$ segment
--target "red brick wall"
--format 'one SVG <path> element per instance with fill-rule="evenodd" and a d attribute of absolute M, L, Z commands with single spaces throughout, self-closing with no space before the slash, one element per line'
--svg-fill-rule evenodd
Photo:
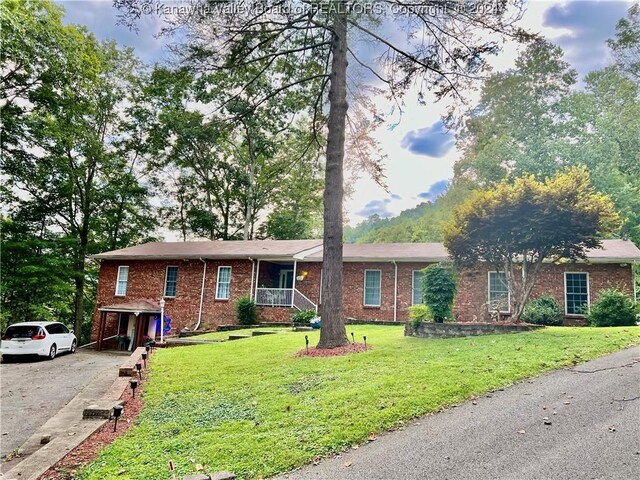
<path fill-rule="evenodd" d="M 164 292 L 165 271 L 168 265 L 178 266 L 178 277 L 176 298 L 166 298 L 165 312 L 172 320 L 172 335 L 185 327 L 193 328 L 198 320 L 203 268 L 203 263 L 198 260 L 155 260 L 153 261 L 103 261 L 100 268 L 96 307 L 93 324 L 92 339 L 96 339 L 100 316 L 99 308 L 107 305 L 118 304 L 134 300 L 147 299 L 159 301 Z M 250 292 L 251 284 L 252 263 L 248 260 L 218 261 L 207 260 L 207 270 L 202 313 L 201 328 L 211 328 L 217 325 L 236 323 L 235 301 L 243 295 Z M 231 266 L 232 270 L 229 300 L 215 300 L 218 266 Z M 121 264 L 129 266 L 129 272 L 126 296 L 115 296 L 115 288 L 118 268 Z M 113 330 L 118 325 L 115 320 Z"/>
<path fill-rule="evenodd" d="M 563 264 L 559 265 L 545 264 L 539 274 L 531 298 L 531 300 L 544 294 L 552 294 L 565 309 L 564 272 L 584 272 L 588 273 L 590 299 L 591 303 L 597 300 L 600 291 L 605 288 L 616 287 L 631 295 L 633 294 L 633 280 L 630 265 L 621 266 L 620 264 Z M 488 310 L 486 304 L 488 300 L 488 271 L 495 269 L 484 266 L 473 270 L 465 271 L 458 279 L 458 292 L 454 306 L 454 311 L 460 321 L 466 322 L 473 321 L 488 321 Z M 565 324 L 584 324 L 582 316 L 571 316 L 565 318 Z"/>
<path fill-rule="evenodd" d="M 202 278 L 203 264 L 200 260 L 155 261 L 103 261 L 100 269 L 96 311 L 94 317 L 92 339 L 96 340 L 100 317 L 98 307 L 134 300 L 147 299 L 159 301 L 163 293 L 166 267 L 171 264 L 179 267 L 176 298 L 166 298 L 166 313 L 172 320 L 172 334 L 186 327 L 193 328 L 197 322 Z M 343 299 L 345 317 L 360 320 L 392 321 L 394 301 L 394 264 L 390 262 L 361 262 L 344 264 Z M 217 325 L 236 323 L 235 301 L 251 289 L 252 262 L 248 260 L 220 261 L 208 260 L 201 328 L 212 328 Z M 633 290 L 631 270 L 629 264 L 623 267 L 618 264 L 564 264 L 560 265 L 545 265 L 538 279 L 532 299 L 544 293 L 552 293 L 564 307 L 564 271 L 589 272 L 590 302 L 595 301 L 603 288 L 615 286 L 631 294 Z M 458 280 L 458 293 L 453 310 L 460 321 L 487 321 L 487 266 L 462 274 Z M 412 303 L 412 272 L 427 267 L 427 263 L 398 263 L 397 321 L 408 320 L 407 309 Z M 319 305 L 320 295 L 321 262 L 299 262 L 297 269 L 299 274 L 303 271 L 309 272 L 304 281 L 296 281 L 296 288 L 313 302 Z M 381 269 L 381 305 L 377 307 L 364 307 L 364 269 Z M 218 266 L 232 266 L 230 300 L 215 300 Z M 291 310 L 287 308 L 260 308 L 259 315 L 260 321 L 289 321 Z M 125 298 L 114 296 L 118 265 L 129 265 L 128 287 Z M 116 334 L 117 315 L 110 315 L 105 336 Z M 580 317 L 568 318 L 566 323 L 581 322 Z"/>

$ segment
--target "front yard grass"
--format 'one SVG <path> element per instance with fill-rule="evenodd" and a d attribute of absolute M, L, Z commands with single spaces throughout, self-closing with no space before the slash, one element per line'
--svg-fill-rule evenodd
<path fill-rule="evenodd" d="M 354 332 L 359 342 L 364 334 L 373 349 L 364 353 L 328 358 L 293 357 L 304 346 L 304 335 L 308 335 L 312 346 L 318 341 L 318 331 L 256 337 L 237 341 L 160 350 L 152 356 L 150 379 L 143 392 L 145 405 L 135 427 L 104 450 L 98 458 L 79 475 L 84 479 L 124 478 L 139 479 L 171 479 L 166 463 L 172 459 L 179 475 L 194 473 L 200 464 L 208 472 L 231 470 L 241 478 L 268 477 L 364 442 L 370 434 L 400 427 L 411 419 L 546 371 L 575 364 L 640 342 L 640 328 L 574 328 L 552 327 L 528 333 L 436 340 L 404 337 L 402 328 L 391 326 L 347 326 L 347 333 Z"/>

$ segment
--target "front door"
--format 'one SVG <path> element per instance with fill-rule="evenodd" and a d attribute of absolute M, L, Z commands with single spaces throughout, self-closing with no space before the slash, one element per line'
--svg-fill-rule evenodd
<path fill-rule="evenodd" d="M 281 270 L 280 269 L 279 280 L 279 288 L 284 288 L 289 289 L 293 288 L 293 270 L 288 270 L 290 269 L 284 270 L 285 269 Z"/>

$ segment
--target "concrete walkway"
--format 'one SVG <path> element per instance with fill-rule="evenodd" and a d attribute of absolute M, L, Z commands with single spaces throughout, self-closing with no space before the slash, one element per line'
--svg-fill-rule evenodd
<path fill-rule="evenodd" d="M 65 405 L 43 425 L 34 432 L 18 450 L 19 456 L 12 461 L 4 464 L 0 476 L 4 480 L 37 480 L 42 473 L 61 459 L 100 427 L 109 420 L 102 419 L 83 419 L 83 411 L 91 405 L 98 403 L 115 404 L 128 384 L 129 377 L 118 377 L 118 367 L 110 366 L 93 377 L 76 396 Z M 116 356 L 119 364 L 128 361 L 130 357 L 125 354 Z M 47 437 L 51 440 L 43 445 L 41 441 L 43 437 Z"/>
<path fill-rule="evenodd" d="M 524 480 L 531 479 L 577 480 L 598 479 L 640 479 L 640 347 L 635 347 L 565 370 L 560 370 L 491 394 L 447 411 L 419 419 L 404 430 L 387 434 L 368 444 L 279 478 L 286 479 L 368 480 L 379 479 L 463 480 L 494 479 Z"/>

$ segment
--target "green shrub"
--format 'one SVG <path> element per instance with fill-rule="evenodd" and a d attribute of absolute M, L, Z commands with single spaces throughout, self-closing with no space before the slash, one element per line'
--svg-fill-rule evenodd
<path fill-rule="evenodd" d="M 408 310 L 409 316 L 411 320 L 413 328 L 417 329 L 423 321 L 424 322 L 433 321 L 433 315 L 430 308 L 424 304 L 417 304 L 409 307 Z"/>
<path fill-rule="evenodd" d="M 312 309 L 303 310 L 297 311 L 291 315 L 292 322 L 297 323 L 310 323 L 311 320 L 317 316 L 317 313 Z"/>
<path fill-rule="evenodd" d="M 553 326 L 562 325 L 563 319 L 563 312 L 562 308 L 554 297 L 550 295 L 544 295 L 531 301 L 526 305 L 522 316 L 522 320 L 528 323 L 542 325 L 546 325 Z"/>
<path fill-rule="evenodd" d="M 257 311 L 255 302 L 248 295 L 242 297 L 237 301 L 236 306 L 237 317 L 239 324 L 244 325 L 252 325 L 256 323 L 257 317 Z"/>
<path fill-rule="evenodd" d="M 423 301 L 431 310 L 434 320 L 439 323 L 452 317 L 452 308 L 457 288 L 456 283 L 456 279 L 453 271 L 450 267 L 440 264 L 435 264 L 428 267 L 423 270 Z"/>
<path fill-rule="evenodd" d="M 598 300 L 592 305 L 590 311 L 587 316 L 587 322 L 592 326 L 604 327 L 611 326 L 631 326 L 635 325 L 636 319 L 636 309 L 631 298 L 624 293 L 616 289 L 605 289 L 600 292 Z"/>

